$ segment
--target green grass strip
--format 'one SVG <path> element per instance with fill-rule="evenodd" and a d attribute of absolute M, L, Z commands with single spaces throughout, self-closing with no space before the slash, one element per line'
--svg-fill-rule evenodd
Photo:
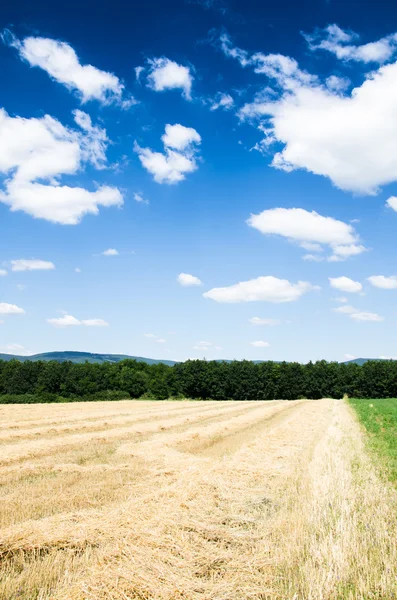
<path fill-rule="evenodd" d="M 382 473 L 388 479 L 397 486 L 397 398 L 381 399 L 359 399 L 353 398 L 348 401 L 358 414 L 359 419 L 368 433 L 368 445 L 371 451 L 373 451 L 376 457 L 376 462 Z"/>

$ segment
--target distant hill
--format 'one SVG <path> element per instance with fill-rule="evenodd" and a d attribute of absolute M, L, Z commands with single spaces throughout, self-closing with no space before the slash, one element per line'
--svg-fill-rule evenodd
<path fill-rule="evenodd" d="M 389 359 L 375 358 L 357 358 L 347 361 L 345 361 L 344 364 L 353 364 L 351 363 L 357 364 L 361 366 L 367 362 L 370 361 L 384 361 Z"/>
<path fill-rule="evenodd" d="M 162 363 L 171 366 L 177 363 L 170 360 L 153 359 L 126 355 L 112 354 L 98 354 L 86 352 L 66 351 L 59 352 L 52 352 L 37 354 L 29 356 L 22 356 L 6 354 L 0 354 L 0 360 L 8 361 L 15 359 L 23 362 L 26 361 L 56 361 L 61 362 L 70 361 L 74 363 L 85 363 L 85 362 L 101 364 L 107 362 L 111 362 L 116 363 L 126 359 L 130 359 L 149 364 L 155 364 Z"/>

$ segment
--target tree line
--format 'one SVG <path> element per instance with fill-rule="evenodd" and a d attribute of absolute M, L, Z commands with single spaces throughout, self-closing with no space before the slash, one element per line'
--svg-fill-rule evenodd
<path fill-rule="evenodd" d="M 25 402 L 46 402 L 133 398 L 163 399 L 172 398 L 182 398 L 224 400 L 260 400 L 309 398 L 316 399 L 324 397 L 341 398 L 346 394 L 351 397 L 374 398 L 397 397 L 397 361 L 369 361 L 362 366 L 352 363 L 345 364 L 322 361 L 304 364 L 294 362 L 289 363 L 238 361 L 226 362 L 191 360 L 171 366 L 159 363 L 151 365 L 129 359 L 116 363 L 97 364 L 48 361 L 0 361 L 0 403 Z"/>

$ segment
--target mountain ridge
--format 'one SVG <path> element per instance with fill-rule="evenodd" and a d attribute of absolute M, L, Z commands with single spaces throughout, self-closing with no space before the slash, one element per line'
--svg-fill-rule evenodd
<path fill-rule="evenodd" d="M 114 363 L 129 359 L 139 362 L 144 362 L 148 364 L 163 364 L 172 366 L 178 363 L 177 361 L 162 359 L 157 359 L 121 354 L 97 353 L 74 351 L 53 351 L 26 356 L 16 355 L 0 353 L 0 359 L 5 361 L 16 360 L 23 362 L 28 361 L 40 361 L 38 360 L 49 361 L 54 360 L 60 362 L 70 361 L 76 364 L 83 364 L 86 362 L 100 364 L 109 362 Z M 388 359 L 374 358 L 356 358 L 346 361 L 341 361 L 345 364 L 357 364 L 361 366 L 369 361 L 383 361 Z M 267 362 L 263 360 L 254 360 L 250 362 L 256 363 Z M 233 361 L 225 359 L 224 362 L 231 362 Z M 276 363 L 281 361 L 272 361 Z"/>
<path fill-rule="evenodd" d="M 49 361 L 54 360 L 58 362 L 63 362 L 70 361 L 76 364 L 84 364 L 85 362 L 101 364 L 108 362 L 116 363 L 128 359 L 135 360 L 138 362 L 144 362 L 148 364 L 158 364 L 160 363 L 173 366 L 177 361 L 158 359 L 154 359 L 143 357 L 118 354 L 97 353 L 73 351 L 54 351 L 52 352 L 41 353 L 28 356 L 24 356 L 0 353 L 0 360 L 10 361 L 14 359 L 22 362 L 29 361 L 40 361 L 38 360 Z"/>

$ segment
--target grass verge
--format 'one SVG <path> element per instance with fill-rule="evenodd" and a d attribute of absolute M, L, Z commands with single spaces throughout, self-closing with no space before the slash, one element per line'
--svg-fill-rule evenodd
<path fill-rule="evenodd" d="M 349 399 L 350 405 L 354 408 L 358 415 L 359 419 L 369 434 L 368 439 L 368 445 L 372 452 L 374 452 L 377 458 L 377 465 L 385 476 L 397 487 L 397 398 L 379 399 L 355 399 Z"/>

